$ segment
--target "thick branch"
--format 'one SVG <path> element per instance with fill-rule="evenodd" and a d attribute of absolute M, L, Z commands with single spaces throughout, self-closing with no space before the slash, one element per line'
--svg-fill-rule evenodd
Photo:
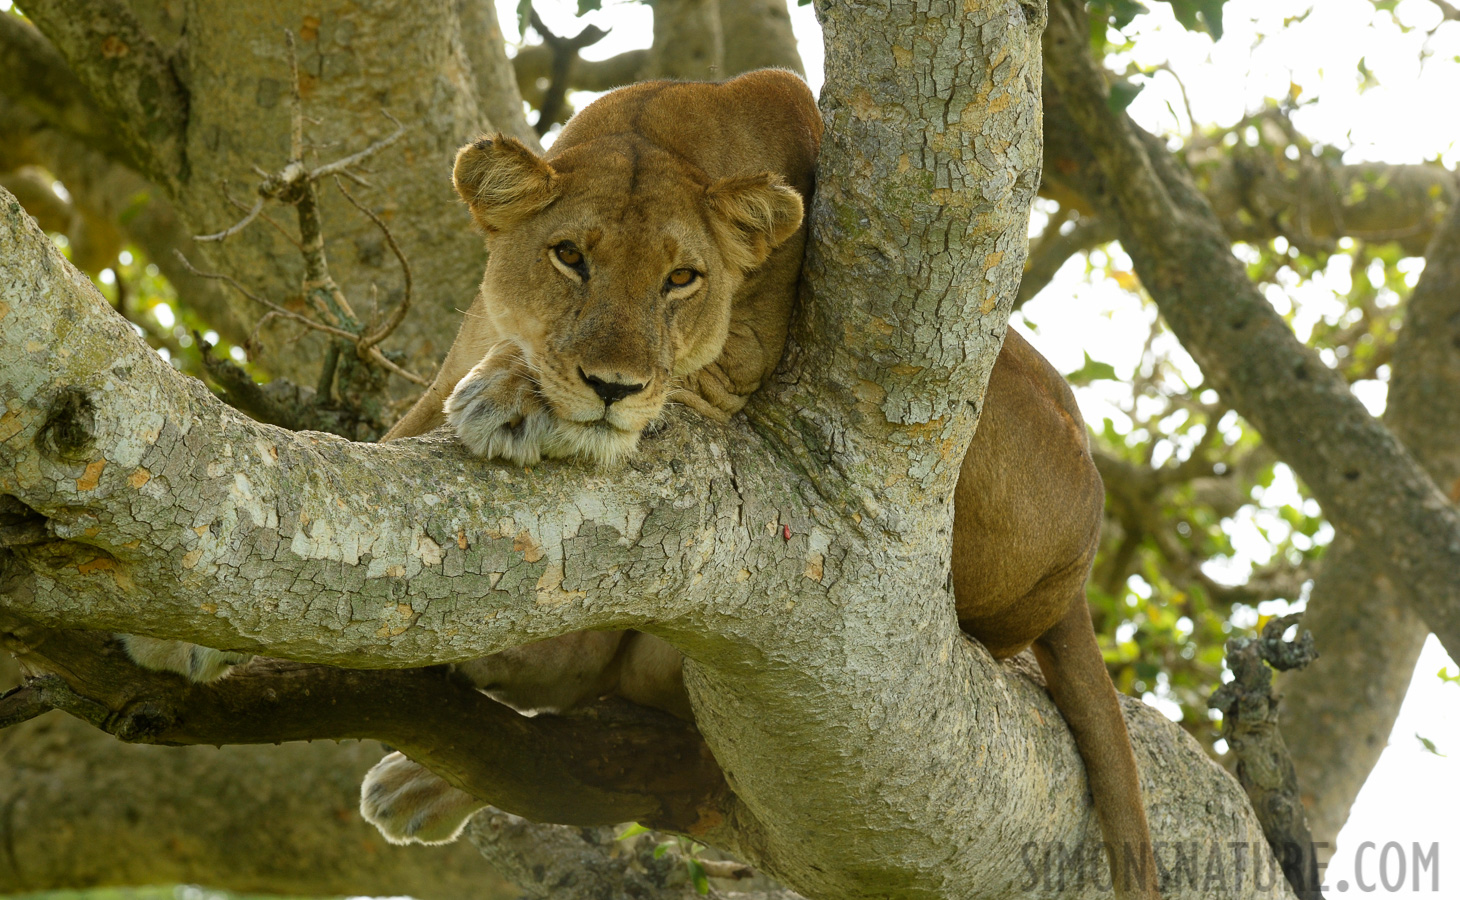
<path fill-rule="evenodd" d="M 187 159 L 184 146 L 188 115 L 188 97 L 165 54 L 121 0 L 31 0 L 23 5 L 24 11 L 66 59 L 70 69 L 112 119 L 112 123 L 145 173 L 156 183 L 176 186 L 187 181 Z"/>
<path fill-rule="evenodd" d="M 128 148 L 118 145 L 116 132 L 87 89 L 70 69 L 55 48 L 34 26 L 17 16 L 5 15 L 0 20 L 0 91 L 48 123 L 91 147 L 116 159 L 131 163 Z"/>
<path fill-rule="evenodd" d="M 1281 235 L 1297 247 L 1329 249 L 1343 236 L 1374 242 L 1394 241 L 1409 254 L 1421 255 L 1447 208 L 1459 194 L 1451 173 L 1439 164 L 1397 165 L 1369 162 L 1345 164 L 1323 157 L 1307 156 L 1295 163 L 1276 153 L 1239 146 L 1232 148 L 1202 148 L 1203 169 L 1200 187 L 1229 238 L 1246 241 L 1267 241 Z M 1109 205 L 1108 188 L 1082 131 L 1069 114 L 1060 95 L 1046 81 L 1045 160 L 1041 193 L 1087 216 Z M 1222 154 L 1216 163 L 1206 162 L 1211 154 Z"/>
<path fill-rule="evenodd" d="M 258 659 L 215 684 L 199 687 L 173 675 L 140 670 L 101 633 L 39 629 L 11 619 L 2 638 L 29 673 L 53 673 L 27 683 L 44 701 L 128 742 L 180 746 L 278 743 L 290 741 L 372 739 L 387 743 L 471 793 L 499 807 L 544 822 L 599 826 L 631 820 L 686 833 L 703 830 L 702 819 L 717 817 L 727 789 L 718 767 L 693 726 L 656 711 L 624 705 L 590 709 L 572 717 L 525 717 L 493 701 L 441 668 L 367 671 L 311 666 Z"/>
<path fill-rule="evenodd" d="M 1121 228 L 1122 243 L 1135 260 L 1138 274 L 1172 329 L 1199 364 L 1208 380 L 1303 479 L 1335 526 L 1386 556 L 1391 576 L 1413 587 L 1416 605 L 1450 652 L 1460 652 L 1460 515 L 1412 458 L 1348 390 L 1345 382 L 1297 339 L 1249 280 L 1242 264 L 1230 253 L 1230 240 L 1184 170 L 1122 113 L 1113 113 L 1105 101 L 1103 79 L 1089 57 L 1081 10 L 1064 0 L 1053 5 L 1046 56 L 1066 109 L 1080 127 L 1100 164 Z"/>

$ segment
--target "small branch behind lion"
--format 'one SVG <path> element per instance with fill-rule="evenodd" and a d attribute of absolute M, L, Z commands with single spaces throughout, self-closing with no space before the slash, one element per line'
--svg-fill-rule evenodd
<path fill-rule="evenodd" d="M 364 215 L 368 217 L 378 228 L 401 266 L 404 282 L 404 293 L 403 298 L 383 324 L 378 328 L 363 336 L 357 345 L 357 351 L 363 355 L 390 335 L 403 321 L 413 299 L 413 283 L 412 272 L 406 257 L 388 228 L 378 215 L 358 201 L 345 187 L 342 180 L 338 176 L 333 180 L 341 194 Z"/>
<path fill-rule="evenodd" d="M 1323 900 L 1315 849 L 1304 813 L 1295 769 L 1278 727 L 1280 698 L 1272 690 L 1272 668 L 1281 671 L 1303 668 L 1318 656 L 1311 633 L 1300 630 L 1292 641 L 1284 639 L 1285 632 L 1300 623 L 1300 613 L 1270 620 L 1257 638 L 1232 638 L 1227 645 L 1227 663 L 1235 677 L 1212 694 L 1209 705 L 1223 714 L 1222 732 L 1237 759 L 1236 773 L 1254 808 L 1272 850 L 1299 900 Z"/>
<path fill-rule="evenodd" d="M 242 218 L 222 231 L 196 237 L 201 242 L 219 242 L 241 232 L 259 218 L 263 218 L 299 249 L 305 268 L 302 293 L 318 318 L 295 312 L 251 292 L 231 276 L 201 272 L 184 259 L 187 268 L 201 277 L 224 281 L 247 298 L 268 310 L 248 342 L 251 351 L 257 348 L 259 328 L 273 318 L 287 319 L 348 343 L 358 360 L 425 388 L 430 382 L 389 359 L 377 346 L 400 326 L 413 300 L 413 274 L 403 250 L 381 218 L 352 195 L 344 185 L 344 178 L 369 187 L 369 183 L 353 169 L 399 140 L 406 133 L 403 124 L 384 109 L 380 111 L 395 127 L 393 132 L 361 150 L 311 169 L 305 165 L 304 116 L 294 35 L 285 30 L 291 79 L 290 122 L 290 158 L 279 171 L 271 173 L 254 165 L 260 177 L 253 205 L 247 206 L 230 196 L 225 182 L 222 190 L 229 203 L 246 211 Z M 362 323 L 344 291 L 330 274 L 315 184 L 331 177 L 346 200 L 378 227 L 402 268 L 405 285 L 403 300 L 382 323 Z M 263 211 L 270 200 L 294 207 L 300 228 L 297 240 Z M 338 351 L 332 351 L 331 358 L 338 359 Z M 335 368 L 328 373 L 333 380 Z"/>
<path fill-rule="evenodd" d="M 579 51 L 600 41 L 609 32 L 591 24 L 574 37 L 559 36 L 547 28 L 534 8 L 530 10 L 530 23 L 553 54 L 548 88 L 543 95 L 534 129 L 539 136 L 544 135 L 561 113 L 569 86 L 571 69 Z"/>
<path fill-rule="evenodd" d="M 221 281 L 229 285 L 249 299 L 265 307 L 269 311 L 259 324 L 259 328 L 272 316 L 299 323 L 307 327 L 346 341 L 358 347 L 367 337 L 350 331 L 324 324 L 301 314 L 289 310 L 250 291 L 230 275 L 198 270 L 181 252 L 177 251 L 178 258 L 191 273 L 202 278 Z M 429 386 L 429 381 L 401 367 L 389 359 L 373 344 L 361 350 L 361 357 L 413 383 L 423 387 Z M 258 327 L 249 338 L 249 344 L 256 344 L 258 336 Z"/>

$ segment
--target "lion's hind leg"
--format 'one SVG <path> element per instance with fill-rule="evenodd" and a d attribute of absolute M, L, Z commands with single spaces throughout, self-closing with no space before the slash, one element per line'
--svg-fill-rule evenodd
<path fill-rule="evenodd" d="M 391 752 L 368 772 L 362 784 L 360 809 L 363 817 L 376 826 L 391 844 L 443 844 L 455 841 L 472 815 L 488 804 L 456 788 L 398 752 Z"/>

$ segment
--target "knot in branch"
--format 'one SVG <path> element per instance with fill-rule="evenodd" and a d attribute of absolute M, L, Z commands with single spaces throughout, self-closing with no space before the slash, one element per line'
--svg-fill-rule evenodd
<path fill-rule="evenodd" d="M 44 454 L 54 459 L 72 461 L 89 458 L 96 436 L 95 406 L 89 396 L 78 388 L 71 387 L 63 390 L 52 406 L 50 415 L 40 431 L 37 439 L 39 447 Z"/>

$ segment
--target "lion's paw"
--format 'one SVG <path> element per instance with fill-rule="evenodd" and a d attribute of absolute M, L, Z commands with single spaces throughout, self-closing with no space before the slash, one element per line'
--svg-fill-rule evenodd
<path fill-rule="evenodd" d="M 443 844 L 455 841 L 472 815 L 487 804 L 458 789 L 398 752 L 391 752 L 368 772 L 362 784 L 360 810 L 363 817 L 378 828 L 387 841 L 394 844 Z"/>
<path fill-rule="evenodd" d="M 537 386 L 527 373 L 528 366 L 519 349 L 509 344 L 496 347 L 460 381 L 444 405 L 446 419 L 463 443 L 476 455 L 507 460 L 520 465 L 536 464 L 542 457 L 544 445 L 555 426 L 556 419 L 538 394 Z"/>
<path fill-rule="evenodd" d="M 215 681 L 227 675 L 235 665 L 246 662 L 253 657 L 248 654 L 217 650 L 185 642 L 165 640 L 135 635 L 118 634 L 129 657 L 141 667 L 152 670 L 179 673 L 193 682 L 206 683 Z"/>

